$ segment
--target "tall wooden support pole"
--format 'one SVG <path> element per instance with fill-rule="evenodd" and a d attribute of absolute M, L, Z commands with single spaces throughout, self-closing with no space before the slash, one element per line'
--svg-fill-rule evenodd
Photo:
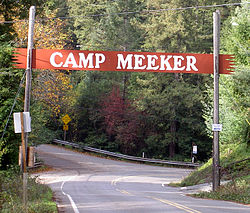
<path fill-rule="evenodd" d="M 32 69 L 32 59 L 33 39 L 34 30 L 35 16 L 35 6 L 31 6 L 30 8 L 29 15 L 29 25 L 28 38 L 27 57 L 26 78 L 25 93 L 24 108 L 24 112 L 29 112 L 30 110 L 30 103 L 31 89 Z M 25 212 L 27 212 L 27 182 L 28 178 L 26 166 L 27 166 L 27 155 L 28 137 L 28 133 L 24 133 L 24 129 L 22 126 L 22 135 L 23 133 L 22 139 L 24 139 L 24 141 L 22 144 L 22 151 L 21 168 L 23 172 L 23 201 L 25 209 Z M 21 120 L 23 123 L 23 113 L 21 113 Z"/>
<path fill-rule="evenodd" d="M 26 79 L 25 96 L 24 111 L 27 112 L 29 111 L 30 105 L 30 95 L 31 91 L 32 67 L 32 58 L 33 40 L 34 31 L 35 15 L 35 6 L 31 6 L 29 16 L 29 27 L 28 38 L 27 57 L 27 62 L 26 75 Z"/>
<path fill-rule="evenodd" d="M 30 108 L 31 85 L 32 67 L 32 58 L 33 40 L 34 29 L 35 17 L 35 6 L 33 6 L 30 8 L 29 15 L 29 26 L 28 39 L 27 56 L 26 75 L 25 95 L 24 106 L 24 112 L 29 112 Z M 24 154 L 27 160 L 27 151 L 28 137 L 28 133 L 24 133 L 25 135 L 25 152 Z M 22 170 L 23 172 L 24 164 L 23 165 L 24 160 L 22 158 L 21 161 Z"/>
<path fill-rule="evenodd" d="M 213 33 L 214 53 L 214 105 L 213 120 L 213 124 L 219 124 L 219 59 L 220 39 L 220 13 L 217 9 L 217 11 L 213 13 Z M 214 131 L 213 134 L 213 191 L 215 191 L 220 185 L 220 164 L 219 143 L 219 131 Z"/>

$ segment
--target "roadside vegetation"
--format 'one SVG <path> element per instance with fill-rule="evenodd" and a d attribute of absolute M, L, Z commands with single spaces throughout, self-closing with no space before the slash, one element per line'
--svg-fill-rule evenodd
<path fill-rule="evenodd" d="M 193 197 L 204 198 L 220 200 L 224 200 L 236 202 L 244 204 L 250 204 L 250 195 L 249 197 L 250 189 L 250 175 L 238 178 L 235 179 L 231 182 L 221 186 L 220 187 L 217 191 L 213 192 L 203 192 L 196 194 L 192 195 Z"/>
<path fill-rule="evenodd" d="M 221 154 L 221 181 L 230 181 L 220 186 L 219 189 L 214 192 L 200 192 L 191 196 L 197 197 L 204 198 L 225 200 L 237 202 L 245 204 L 250 204 L 250 177 L 249 173 L 250 169 L 250 160 L 249 156 L 250 148 L 245 144 L 239 144 L 235 150 L 229 150 Z M 182 182 L 173 184 L 173 186 L 179 186 L 181 187 L 213 182 L 212 181 L 212 160 L 210 160 L 197 170 L 193 172 L 186 178 Z"/>
<path fill-rule="evenodd" d="M 23 204 L 23 188 L 22 175 L 17 171 L 18 167 L 12 168 L 5 171 L 0 171 L 0 208 L 2 213 L 21 213 L 26 212 L 25 207 Z M 36 177 L 30 177 L 29 175 L 28 182 L 28 192 L 27 213 L 57 213 L 57 208 L 56 204 L 53 200 L 53 194 L 50 188 L 44 184 L 40 184 L 36 181 Z"/>

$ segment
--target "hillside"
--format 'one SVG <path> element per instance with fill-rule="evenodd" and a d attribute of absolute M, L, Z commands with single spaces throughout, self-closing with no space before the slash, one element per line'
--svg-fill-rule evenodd
<path fill-rule="evenodd" d="M 233 201 L 248 204 L 250 204 L 250 196 L 249 198 L 250 190 L 250 177 L 249 173 L 250 169 L 250 147 L 246 144 L 239 144 L 227 149 L 221 153 L 221 180 L 229 180 L 230 182 L 222 186 L 215 192 L 203 192 L 193 196 L 205 198 L 219 199 Z M 182 186 L 187 186 L 199 184 L 212 182 L 212 158 L 209 161 L 197 170 L 193 172 L 178 185 Z"/>

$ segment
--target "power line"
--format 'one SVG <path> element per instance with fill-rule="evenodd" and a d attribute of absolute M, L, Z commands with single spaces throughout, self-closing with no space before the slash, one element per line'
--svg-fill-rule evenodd
<path fill-rule="evenodd" d="M 78 18 L 97 17 L 107 16 L 118 15 L 126 15 L 144 13 L 154 13 L 170 11 L 178 11 L 194 9 L 205 9 L 219 7 L 238 6 L 246 4 L 250 4 L 250 2 L 245 2 L 243 3 L 232 3 L 216 5 L 212 5 L 196 6 L 185 7 L 175 8 L 171 8 L 152 10 L 133 11 L 127 11 L 115 13 L 109 13 L 97 14 L 78 16 L 66 16 L 50 18 L 44 18 L 38 19 L 35 21 L 40 21 L 58 19 L 69 19 Z M 20 22 L 28 22 L 28 20 L 24 19 L 22 20 L 4 21 L 0 22 L 0 24 L 10 24 Z"/>

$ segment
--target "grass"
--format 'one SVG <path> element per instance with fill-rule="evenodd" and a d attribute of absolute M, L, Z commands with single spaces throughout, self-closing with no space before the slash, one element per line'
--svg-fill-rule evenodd
<path fill-rule="evenodd" d="M 245 204 L 250 204 L 250 175 L 244 177 L 238 178 L 231 182 L 220 187 L 217 191 L 213 192 L 202 192 L 198 194 L 195 194 L 192 196 L 202 198 L 207 198 L 221 200 L 233 201 Z"/>
<path fill-rule="evenodd" d="M 22 201 L 23 200 L 22 195 L 23 195 L 22 182 L 22 177 L 19 173 L 16 168 L 5 171 L 0 171 L 0 208 L 2 213 L 21 213 L 26 212 L 25 208 Z M 27 213 L 57 213 L 57 209 L 56 204 L 53 200 L 53 194 L 51 190 L 48 186 L 40 184 L 36 182 L 36 178 L 28 177 L 28 192 Z"/>
<path fill-rule="evenodd" d="M 221 153 L 221 180 L 231 180 L 228 184 L 222 186 L 214 192 L 203 192 L 192 196 L 203 198 L 215 199 L 233 201 L 242 203 L 246 204 L 250 204 L 250 200 L 249 196 L 250 192 L 250 178 L 249 174 L 250 168 L 250 161 L 249 157 L 250 149 L 247 144 L 236 144 L 229 146 Z M 169 184 L 172 186 L 177 186 L 181 187 L 195 185 L 199 184 L 212 182 L 212 158 L 207 163 L 195 171 L 193 172 L 179 183 L 175 183 Z"/>

